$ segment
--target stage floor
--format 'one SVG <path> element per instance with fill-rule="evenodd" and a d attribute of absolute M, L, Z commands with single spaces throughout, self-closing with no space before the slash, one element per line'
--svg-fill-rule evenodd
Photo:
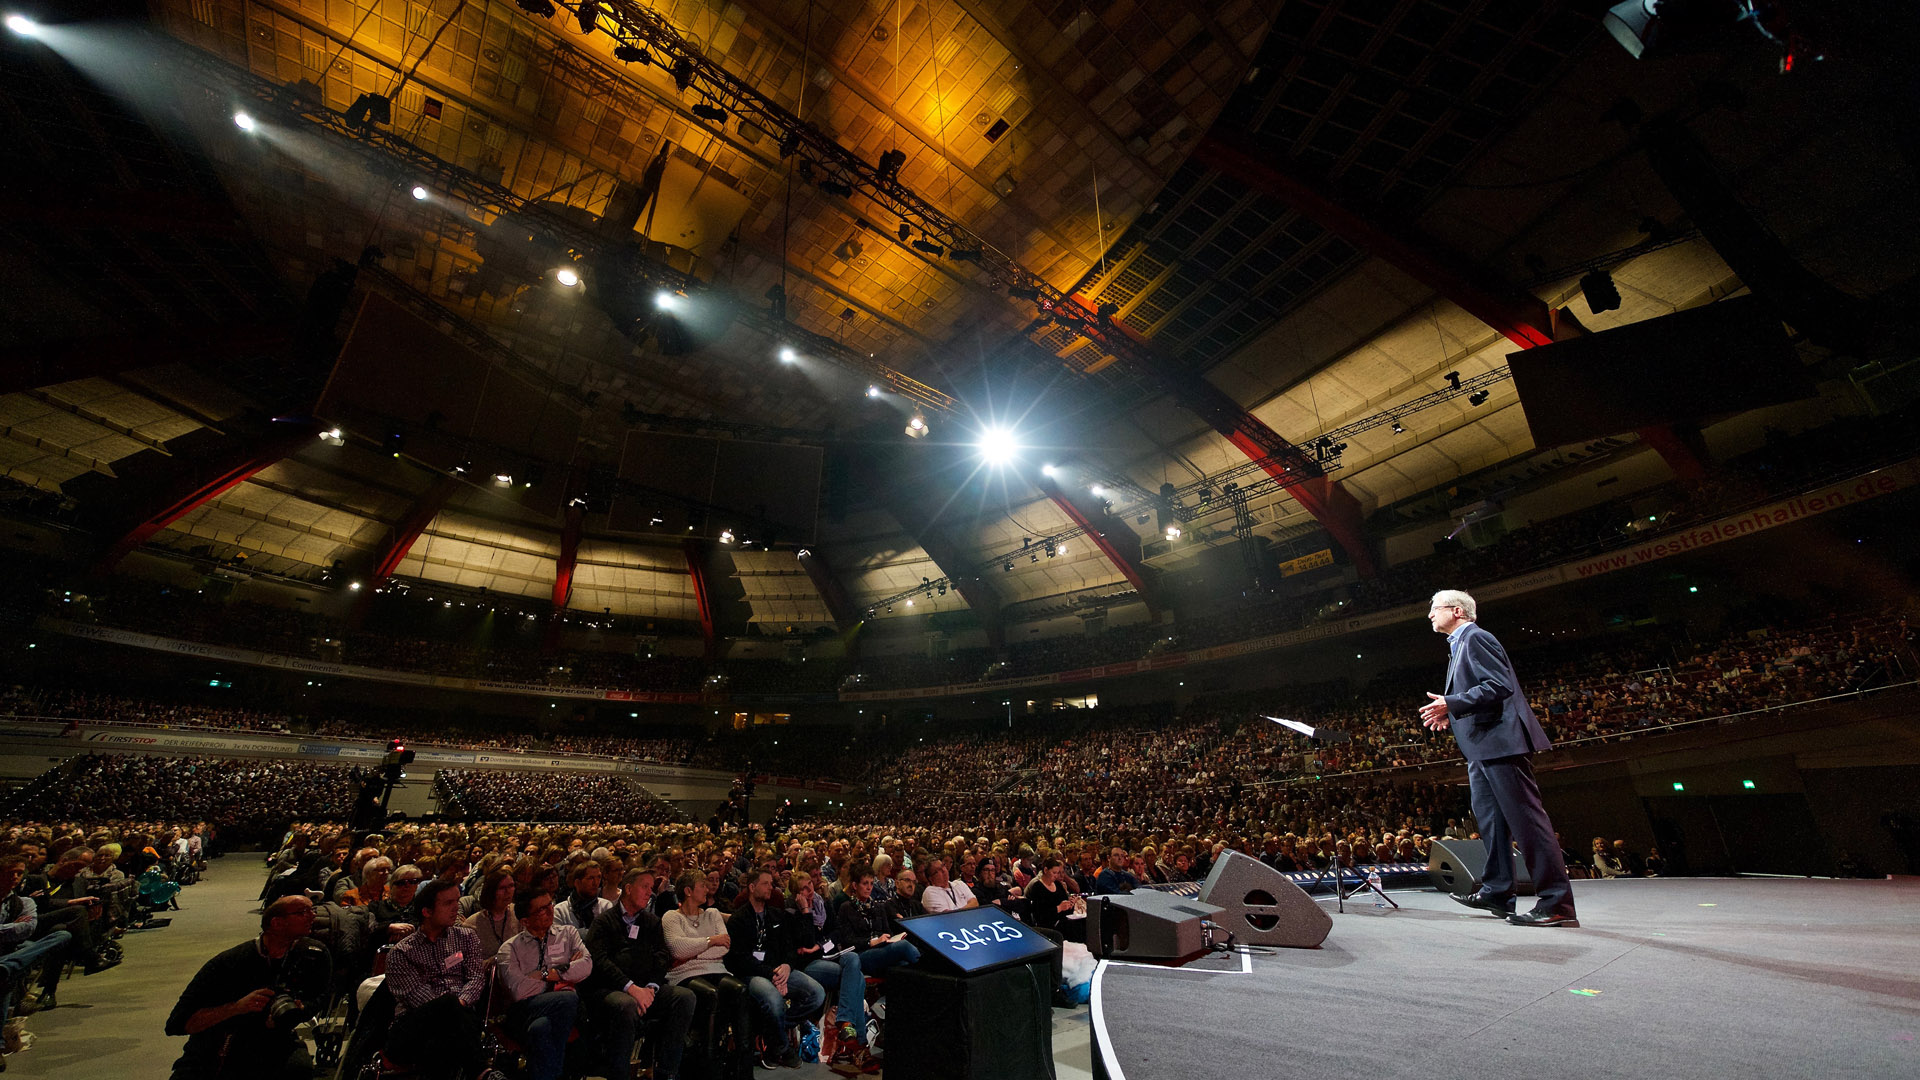
<path fill-rule="evenodd" d="M 1435 891 L 1395 892 L 1400 911 L 1350 901 L 1320 950 L 1254 949 L 1250 955 L 1213 955 L 1179 969 L 1105 962 L 1096 976 L 1093 1010 L 1094 1073 L 1115 1080 L 1189 1080 L 1194 1077 L 1392 1077 L 1547 1076 L 1659 1078 L 1920 1076 L 1920 879 L 1863 881 L 1739 878 L 1664 878 L 1575 882 L 1580 929 L 1523 929 L 1465 909 Z"/>

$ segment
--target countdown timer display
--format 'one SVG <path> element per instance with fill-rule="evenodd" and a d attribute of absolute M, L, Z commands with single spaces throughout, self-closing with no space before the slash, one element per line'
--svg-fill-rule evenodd
<path fill-rule="evenodd" d="M 989 906 L 925 916 L 903 921 L 900 925 L 923 951 L 938 955 L 966 974 L 1044 957 L 1055 948 L 1053 943 L 998 908 Z"/>

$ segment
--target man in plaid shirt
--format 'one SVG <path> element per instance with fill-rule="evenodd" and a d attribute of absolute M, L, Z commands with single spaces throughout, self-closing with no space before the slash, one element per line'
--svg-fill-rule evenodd
<path fill-rule="evenodd" d="M 419 893 L 420 925 L 388 953 L 385 985 L 396 1001 L 395 1017 L 389 1036 L 388 1056 L 397 1063 L 416 1069 L 429 1080 L 451 1080 L 462 1072 L 479 1080 L 504 1080 L 504 1074 L 489 1068 L 481 1036 L 488 972 L 477 933 L 460 924 L 458 885 L 452 881 L 436 880 L 422 886 Z"/>

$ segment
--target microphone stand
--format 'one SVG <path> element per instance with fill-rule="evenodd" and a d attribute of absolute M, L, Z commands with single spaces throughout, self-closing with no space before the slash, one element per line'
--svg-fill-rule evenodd
<path fill-rule="evenodd" d="M 1349 890 L 1345 880 L 1346 867 L 1342 864 L 1337 845 L 1329 857 L 1329 865 L 1317 873 L 1312 887 L 1317 890 L 1331 873 L 1338 913 L 1344 913 L 1344 901 L 1366 890 L 1373 892 L 1394 909 L 1398 910 L 1399 905 L 1368 878 L 1360 874 L 1357 866 L 1352 868 L 1356 884 Z M 1351 734 L 1317 728 L 1301 722 L 1260 714 L 1265 718 L 1317 742 L 1332 744 L 1351 741 Z"/>

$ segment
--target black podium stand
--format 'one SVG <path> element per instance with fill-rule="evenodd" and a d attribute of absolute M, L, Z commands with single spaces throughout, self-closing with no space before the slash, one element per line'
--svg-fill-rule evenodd
<path fill-rule="evenodd" d="M 925 1080 L 1055 1080 L 1051 1034 L 1051 964 L 1045 959 L 971 975 L 953 974 L 919 967 L 890 970 L 886 987 L 888 1014 L 885 1051 L 886 1074 Z"/>
<path fill-rule="evenodd" d="M 1052 1025 L 1053 966 L 1058 946 L 994 906 L 919 917 L 900 924 L 923 954 L 920 965 L 890 970 L 886 977 L 887 1016 L 884 1063 L 889 1074 L 919 1080 L 1053 1080 Z"/>

